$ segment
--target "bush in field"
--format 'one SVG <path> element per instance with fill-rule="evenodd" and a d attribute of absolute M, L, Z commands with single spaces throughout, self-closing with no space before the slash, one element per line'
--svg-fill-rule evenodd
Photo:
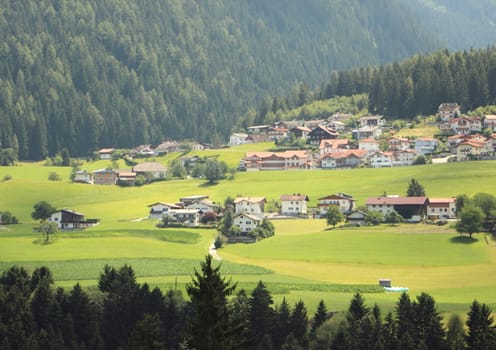
<path fill-rule="evenodd" d="M 3 211 L 5 212 L 0 212 L 0 224 L 8 225 L 13 224 L 17 224 L 19 223 L 18 219 L 14 216 L 8 211 Z"/>
<path fill-rule="evenodd" d="M 51 181 L 61 181 L 62 179 L 58 173 L 54 172 L 50 172 L 48 176 L 48 180 Z"/>

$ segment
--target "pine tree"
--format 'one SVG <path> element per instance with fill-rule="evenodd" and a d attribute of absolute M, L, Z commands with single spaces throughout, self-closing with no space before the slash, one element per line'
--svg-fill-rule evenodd
<path fill-rule="evenodd" d="M 464 324 L 459 315 L 453 314 L 450 318 L 448 322 L 447 327 L 446 339 L 447 345 L 450 350 L 465 350 L 465 338 L 466 336 L 464 328 Z"/>
<path fill-rule="evenodd" d="M 316 330 L 327 320 L 327 308 L 324 302 L 324 300 L 320 300 L 317 309 L 313 318 L 311 331 L 310 333 L 312 336 L 315 335 Z"/>
<path fill-rule="evenodd" d="M 417 180 L 413 179 L 412 178 L 408 186 L 406 195 L 409 197 L 420 196 L 426 196 L 424 188 Z"/>
<path fill-rule="evenodd" d="M 251 338 L 255 344 L 255 348 L 265 336 L 271 337 L 274 324 L 274 311 L 271 306 L 274 303 L 271 295 L 262 281 L 259 281 L 258 285 L 252 292 L 249 303 L 250 303 L 250 329 Z"/>
<path fill-rule="evenodd" d="M 492 325 L 494 320 L 491 315 L 491 311 L 487 305 L 478 303 L 480 302 L 474 300 L 471 306 L 466 323 L 468 329 L 468 333 L 466 339 L 467 349 L 472 350 L 488 350 L 496 348 L 496 336 L 495 329 Z"/>
<path fill-rule="evenodd" d="M 296 303 L 296 304 L 291 314 L 289 325 L 290 334 L 293 334 L 297 343 L 305 350 L 308 346 L 308 337 L 307 333 L 308 331 L 307 327 L 308 323 L 308 319 L 306 307 L 303 301 L 301 300 Z"/>

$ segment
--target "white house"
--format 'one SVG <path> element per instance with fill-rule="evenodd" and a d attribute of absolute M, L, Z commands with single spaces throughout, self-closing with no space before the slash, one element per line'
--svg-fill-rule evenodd
<path fill-rule="evenodd" d="M 247 141 L 248 135 L 249 134 L 243 133 L 234 133 L 230 135 L 229 141 L 229 145 L 231 146 L 235 146 L 243 144 L 249 143 L 249 141 Z"/>
<path fill-rule="evenodd" d="M 427 215 L 431 218 L 437 218 L 456 219 L 456 198 L 429 198 L 429 202 L 427 211 Z"/>
<path fill-rule="evenodd" d="M 386 152 L 376 151 L 368 156 L 369 166 L 372 168 L 377 168 L 392 167 L 393 157 L 393 153 L 391 152 Z"/>
<path fill-rule="evenodd" d="M 112 148 L 105 148 L 101 149 L 97 152 L 99 156 L 100 159 L 105 159 L 107 160 L 112 159 L 112 154 L 114 151 L 114 149 Z"/>
<path fill-rule="evenodd" d="M 384 126 L 386 123 L 385 118 L 384 120 L 383 116 L 378 115 L 372 116 L 368 115 L 370 116 L 365 116 L 361 117 L 358 121 L 360 124 L 361 128 L 365 127 Z"/>
<path fill-rule="evenodd" d="M 438 116 L 444 121 L 448 121 L 446 120 L 452 119 L 461 115 L 461 107 L 456 103 L 443 103 L 439 105 L 438 110 Z"/>
<path fill-rule="evenodd" d="M 81 171 L 77 171 L 74 176 L 74 182 L 83 183 L 93 184 L 94 182 L 93 177 L 93 173 L 89 172 L 88 172 L 85 170 L 79 170 Z"/>
<path fill-rule="evenodd" d="M 358 131 L 355 137 L 359 140 L 363 139 L 376 138 L 380 137 L 382 134 L 382 128 L 379 126 L 366 126 L 358 129 Z"/>
<path fill-rule="evenodd" d="M 245 234 L 251 231 L 261 224 L 263 220 L 261 217 L 244 213 L 240 213 L 233 218 L 234 225 L 238 227 L 238 228 L 242 231 L 240 232 Z"/>
<path fill-rule="evenodd" d="M 353 210 L 355 206 L 355 200 L 349 195 L 343 193 L 339 193 L 323 197 L 318 199 L 318 204 L 319 212 L 321 216 L 326 216 L 329 206 L 338 206 L 342 213 L 347 213 Z"/>
<path fill-rule="evenodd" d="M 485 128 L 489 128 L 492 132 L 496 131 L 496 115 L 484 115 L 483 125 Z"/>
<path fill-rule="evenodd" d="M 58 229 L 69 230 L 78 230 L 93 226 L 98 223 L 99 219 L 95 219 L 85 220 L 84 214 L 75 211 L 73 210 L 63 209 L 57 211 L 51 215 L 48 219 L 49 223 L 50 222 L 56 223 Z"/>
<path fill-rule="evenodd" d="M 362 150 L 366 150 L 368 153 L 372 153 L 376 152 L 380 150 L 380 142 L 374 139 L 363 139 L 361 140 L 360 140 L 358 145 L 358 149 Z"/>
<path fill-rule="evenodd" d="M 235 214 L 239 214 L 243 213 L 263 217 L 264 213 L 264 205 L 266 201 L 265 197 L 239 197 L 234 200 Z"/>
<path fill-rule="evenodd" d="M 323 155 L 328 153 L 342 151 L 350 148 L 348 139 L 322 139 L 319 145 L 319 151 L 320 155 Z"/>
<path fill-rule="evenodd" d="M 410 148 L 410 142 L 408 138 L 395 137 L 391 137 L 388 141 L 388 150 L 391 151 L 402 151 L 406 150 Z"/>
<path fill-rule="evenodd" d="M 163 215 L 168 213 L 171 209 L 172 210 L 182 209 L 182 207 L 178 205 L 169 203 L 159 202 L 158 202 L 148 205 L 149 209 L 150 207 L 149 214 L 149 218 L 154 219 L 161 219 Z"/>
<path fill-rule="evenodd" d="M 402 150 L 404 151 L 399 151 L 393 152 L 393 155 L 392 166 L 409 166 L 413 164 L 415 160 L 416 156 L 415 152 L 412 150 Z"/>
<path fill-rule="evenodd" d="M 303 215 L 307 214 L 307 202 L 309 201 L 309 197 L 307 195 L 299 194 L 291 194 L 287 195 L 281 195 L 280 199 L 281 203 L 281 209 L 280 211 L 282 215 Z"/>
<path fill-rule="evenodd" d="M 160 163 L 156 162 L 143 162 L 139 163 L 132 168 L 132 171 L 138 175 L 149 176 L 154 180 L 165 179 L 167 174 L 167 167 L 166 167 Z"/>
<path fill-rule="evenodd" d="M 201 199 L 203 200 L 196 200 L 186 206 L 187 209 L 196 209 L 200 210 L 203 214 L 209 212 L 214 212 L 214 213 L 218 211 L 220 207 L 219 205 L 215 204 L 211 201 L 206 199 Z"/>
<path fill-rule="evenodd" d="M 438 146 L 438 140 L 434 138 L 418 138 L 414 140 L 415 148 L 415 152 L 418 154 L 425 154 L 423 155 L 430 154 L 434 152 L 435 152 Z"/>
<path fill-rule="evenodd" d="M 170 209 L 167 214 L 172 222 L 182 223 L 188 226 L 198 226 L 200 221 L 200 210 L 196 209 Z"/>

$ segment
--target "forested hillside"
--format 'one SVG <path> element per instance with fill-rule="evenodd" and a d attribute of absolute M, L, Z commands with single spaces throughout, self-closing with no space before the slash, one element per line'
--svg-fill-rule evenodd
<path fill-rule="evenodd" d="M 142 1 L 138 0 L 0 0 L 0 148 L 13 148 L 20 159 L 41 159 L 66 147 L 72 156 L 85 155 L 103 146 L 126 147 L 144 143 L 156 143 L 168 138 L 180 139 L 193 138 L 203 141 L 218 142 L 224 141 L 238 117 L 244 114 L 249 106 L 257 106 L 262 96 L 286 94 L 298 82 L 304 81 L 312 87 L 326 80 L 331 70 L 341 70 L 363 65 L 375 65 L 433 49 L 439 44 L 432 34 L 427 31 L 395 0 L 362 1 L 322 0 L 247 1 L 233 0 Z"/>

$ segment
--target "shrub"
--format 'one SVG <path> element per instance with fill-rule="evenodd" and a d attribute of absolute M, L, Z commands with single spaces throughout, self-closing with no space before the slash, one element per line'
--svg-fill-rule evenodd
<path fill-rule="evenodd" d="M 10 174 L 7 174 L 3 177 L 2 181 L 9 181 L 13 179 L 13 178 Z"/>
<path fill-rule="evenodd" d="M 51 181 L 61 181 L 62 179 L 58 173 L 54 172 L 50 172 L 48 176 L 48 180 Z"/>
<path fill-rule="evenodd" d="M 18 219 L 14 216 L 8 211 L 3 211 L 5 212 L 0 212 L 0 220 L 1 224 L 8 225 L 13 224 L 17 224 L 19 223 Z"/>

